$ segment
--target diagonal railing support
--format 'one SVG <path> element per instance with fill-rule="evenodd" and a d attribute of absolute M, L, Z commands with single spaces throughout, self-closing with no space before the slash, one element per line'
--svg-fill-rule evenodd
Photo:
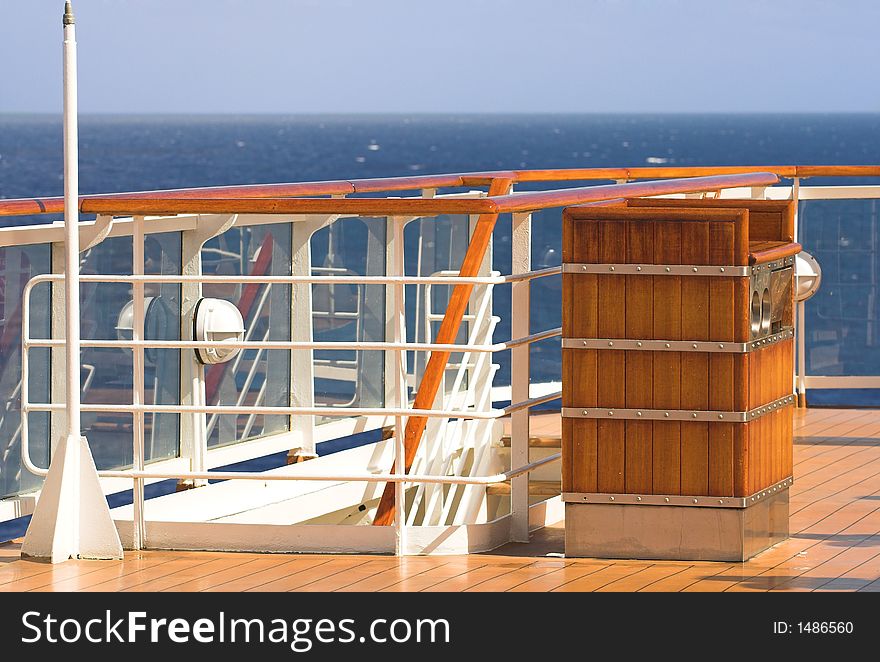
<path fill-rule="evenodd" d="M 475 228 L 459 271 L 459 277 L 472 277 L 477 275 L 491 240 L 498 214 L 481 214 Z M 435 343 L 453 343 L 458 334 L 474 285 L 459 283 L 453 290 L 436 338 Z M 414 409 L 429 409 L 433 407 L 449 357 L 451 352 L 432 352 L 413 404 Z M 413 416 L 407 420 L 404 441 L 404 471 L 409 471 L 414 460 L 427 423 L 427 417 Z M 389 482 L 383 491 L 373 524 L 385 526 L 393 524 L 395 517 L 395 485 Z M 499 178 L 492 181 L 488 192 L 489 196 L 505 195 L 513 183 L 511 179 Z"/>

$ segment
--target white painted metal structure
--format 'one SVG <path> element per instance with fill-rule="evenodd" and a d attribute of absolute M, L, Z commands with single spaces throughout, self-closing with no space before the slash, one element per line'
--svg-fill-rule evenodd
<path fill-rule="evenodd" d="M 71 3 L 67 0 L 63 19 L 63 94 L 65 271 L 64 286 L 66 310 L 65 335 L 66 401 L 66 432 L 55 449 L 43 489 L 22 546 L 22 556 L 46 559 L 54 564 L 72 558 L 122 558 L 122 548 L 99 483 L 95 465 L 86 438 L 81 436 L 80 401 L 81 376 L 80 343 L 80 296 L 77 97 L 75 23 Z M 135 317 L 142 321 L 144 311 L 135 309 Z M 26 415 L 21 430 L 27 429 Z M 27 399 L 27 391 L 22 390 L 22 398 Z"/>
<path fill-rule="evenodd" d="M 559 388 L 501 409 L 492 409 L 490 354 L 523 347 L 559 335 L 558 328 L 500 343 L 492 343 L 491 291 L 496 284 L 522 283 L 560 273 L 557 267 L 503 277 L 489 271 L 490 257 L 484 263 L 484 275 L 464 280 L 453 273 L 434 276 L 405 277 L 403 270 L 403 228 L 414 218 L 389 218 L 386 276 L 314 276 L 294 263 L 293 276 L 228 277 L 187 274 L 180 276 L 144 276 L 142 270 L 144 229 L 165 226 L 163 219 L 109 219 L 103 216 L 94 223 L 109 236 L 125 227 L 131 227 L 135 265 L 131 276 L 83 276 L 85 282 L 127 282 L 133 285 L 134 314 L 132 340 L 85 341 L 84 348 L 128 347 L 134 350 L 135 373 L 143 370 L 143 350 L 157 348 L 193 349 L 213 346 L 206 341 L 146 341 L 138 330 L 144 327 L 144 283 L 179 283 L 191 288 L 205 282 L 223 282 L 307 285 L 318 283 L 386 285 L 386 341 L 344 343 L 347 349 L 386 351 L 386 407 L 314 407 L 313 398 L 286 408 L 238 405 L 209 407 L 193 398 L 185 405 L 146 405 L 143 395 L 143 376 L 135 377 L 132 405 L 82 405 L 81 411 L 125 411 L 135 415 L 134 455 L 136 464 L 131 471 L 100 471 L 103 479 L 126 478 L 134 481 L 131 527 L 121 527 L 131 547 L 149 546 L 156 526 L 144 516 L 143 483 L 150 479 L 176 478 L 203 482 L 212 477 L 262 482 L 281 480 L 365 482 L 396 482 L 399 503 L 405 503 L 404 482 L 419 483 L 422 496 L 428 486 L 445 485 L 465 491 L 464 507 L 453 511 L 450 499 L 437 498 L 439 490 L 430 493 L 431 521 L 450 521 L 464 528 L 478 520 L 475 511 L 485 499 L 485 485 L 512 479 L 559 459 L 558 454 L 505 471 L 490 461 L 489 445 L 499 437 L 493 420 L 556 398 Z M 375 470 L 373 461 L 366 472 L 317 471 L 324 460 L 308 463 L 311 472 L 303 475 L 298 466 L 277 474 L 246 472 L 207 473 L 207 468 L 144 471 L 143 416 L 148 413 L 175 411 L 196 416 L 223 413 L 284 413 L 312 424 L 303 438 L 315 437 L 313 416 L 366 419 L 364 427 L 377 427 L 394 416 L 397 439 L 401 439 L 406 415 L 423 414 L 439 421 L 439 436 L 427 435 L 440 443 L 425 443 L 426 455 L 433 457 L 437 473 L 391 474 Z M 478 286 L 477 311 L 469 316 L 471 331 L 468 344 L 409 343 L 405 339 L 404 285 L 446 285 L 468 281 Z M 464 351 L 447 404 L 430 411 L 414 411 L 408 407 L 406 352 L 440 350 Z M 32 338 L 30 331 L 30 294 L 38 284 L 60 280 L 59 275 L 36 276 L 26 285 L 23 305 L 22 424 L 21 435 L 23 464 L 30 472 L 43 476 L 47 471 L 31 462 L 28 439 L 28 412 L 66 410 L 66 403 L 30 403 L 28 396 L 28 350 L 37 347 L 64 347 L 65 340 Z M 405 507 L 396 523 L 394 550 L 398 553 L 418 553 L 434 548 L 460 552 L 465 538 L 452 548 L 456 535 L 439 547 L 423 535 L 407 541 L 407 529 L 417 524 L 416 509 L 410 506 L 408 520 Z M 309 340 L 225 342 L 225 346 L 305 350 L 340 347 L 338 342 L 317 342 Z M 278 217 L 199 217 L 198 228 L 227 228 L 239 223 L 258 225 Z M 507 537 L 510 515 L 480 525 L 485 531 L 464 546 L 471 550 L 482 537 L 493 542 Z M 450 466 L 447 460 L 457 454 L 451 439 L 457 439 L 465 451 L 480 459 L 472 467 L 463 467 L 463 460 Z M 286 220 L 294 227 L 305 225 L 313 231 L 337 218 L 292 217 Z M 322 532 L 320 546 L 298 539 L 297 549 L 337 549 L 337 537 Z M 191 454 L 208 456 L 205 435 L 196 435 Z M 353 545 L 359 536 L 375 537 L 368 526 L 343 533 Z M 518 514 L 520 530 L 528 531 L 528 508 Z M 300 430 L 291 430 L 285 447 L 296 447 L 292 436 Z M 527 301 L 524 309 L 515 303 L 516 311 L 528 320 Z M 442 525 L 434 533 L 445 539 L 448 533 Z M 189 494 L 174 495 L 176 501 L 188 500 Z M 377 551 L 369 544 L 364 544 L 360 551 Z M 402 453 L 401 444 L 395 443 L 395 451 Z M 475 363 L 468 363 L 472 355 L 479 357 Z M 251 545 L 262 548 L 252 537 Z"/>

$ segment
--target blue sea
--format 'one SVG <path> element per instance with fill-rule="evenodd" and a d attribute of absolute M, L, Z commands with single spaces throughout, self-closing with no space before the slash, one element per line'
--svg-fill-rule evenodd
<path fill-rule="evenodd" d="M 846 115 L 509 115 L 84 116 L 80 128 L 80 184 L 82 193 L 110 192 L 217 185 L 342 179 L 519 168 L 797 164 L 872 164 L 880 161 L 880 114 Z M 878 277 L 876 204 L 870 201 L 801 204 L 802 243 L 819 258 L 825 270 L 822 290 L 808 306 L 808 325 L 816 331 L 807 358 L 811 374 L 880 374 L 880 338 L 874 339 L 880 308 L 874 304 Z M 0 115 L 0 198 L 61 195 L 63 189 L 60 116 Z M 536 219 L 533 262 L 538 266 L 558 265 L 561 239 L 559 212 L 544 212 Z M 560 322 L 558 281 L 535 284 L 533 311 L 537 330 Z M 551 341 L 534 347 L 532 381 L 559 379 L 558 349 Z M 509 273 L 509 225 L 500 223 L 494 246 L 495 268 Z M 880 403 L 871 392 L 816 394 L 817 402 Z M 495 339 L 509 338 L 506 294 L 499 292 L 496 307 L 503 318 Z M 508 379 L 507 363 L 502 359 L 499 381 Z M 353 241 L 342 250 L 362 250 Z M 841 183 L 869 183 L 851 179 Z"/>
<path fill-rule="evenodd" d="M 93 193 L 220 185 L 379 177 L 522 168 L 823 164 L 876 164 L 880 159 L 880 115 L 512 115 L 83 116 L 80 125 L 80 192 Z M 803 202 L 800 209 L 802 243 L 823 265 L 823 288 L 807 305 L 807 365 L 809 374 L 880 375 L 880 307 L 878 301 L 880 235 L 875 201 Z M 0 115 L 0 199 L 62 194 L 62 138 L 60 116 Z M 533 263 L 539 267 L 559 264 L 561 238 L 560 215 L 557 211 L 538 214 L 534 226 Z M 560 324 L 560 291 L 558 277 L 534 284 L 532 300 L 533 331 Z M 536 344 L 532 351 L 532 382 L 560 380 L 558 340 Z M 810 392 L 811 404 L 880 405 L 880 392 L 847 391 Z M 495 269 L 510 272 L 510 223 L 500 222 L 494 244 Z M 494 339 L 509 338 L 509 295 L 501 288 L 496 290 L 495 309 L 502 318 Z M 341 242 L 342 260 L 354 259 L 361 245 Z M 0 532 L 0 539 L 22 533 L 26 518 Z M 509 365 L 502 355 L 498 383 L 509 380 Z M 38 219 L 0 219 L 0 226 L 28 222 Z M 873 183 L 869 180 L 851 179 L 810 183 Z M 270 467 L 284 458 L 267 458 Z"/>

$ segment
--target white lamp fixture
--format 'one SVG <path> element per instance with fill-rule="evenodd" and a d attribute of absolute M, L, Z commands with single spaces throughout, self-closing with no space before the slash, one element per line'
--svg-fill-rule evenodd
<path fill-rule="evenodd" d="M 795 297 L 798 302 L 806 301 L 814 295 L 820 286 L 822 274 L 820 266 L 818 262 L 812 255 L 805 251 L 801 251 L 796 257 L 795 263 L 796 293 Z"/>
<path fill-rule="evenodd" d="M 118 339 L 132 341 L 134 322 L 134 300 L 129 300 L 121 309 L 117 319 L 117 324 L 115 328 Z M 148 316 L 155 297 L 144 297 L 144 302 L 145 320 Z"/>
<path fill-rule="evenodd" d="M 239 342 L 243 339 L 245 330 L 244 323 L 241 313 L 235 305 L 227 300 L 212 298 L 203 298 L 197 303 L 194 314 L 194 337 L 196 341 L 217 343 L 214 347 L 196 349 L 196 356 L 201 363 L 209 365 L 223 363 L 235 357 L 240 351 L 240 347 L 223 347 L 224 343 Z"/>

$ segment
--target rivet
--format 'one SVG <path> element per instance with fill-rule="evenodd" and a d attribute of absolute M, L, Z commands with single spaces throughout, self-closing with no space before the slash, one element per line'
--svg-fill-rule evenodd
<path fill-rule="evenodd" d="M 671 347 L 670 343 L 665 343 L 665 346 L 666 348 L 670 348 Z"/>
<path fill-rule="evenodd" d="M 718 417 L 719 419 L 723 419 L 723 414 L 720 414 L 719 412 Z"/>
<path fill-rule="evenodd" d="M 641 270 L 642 272 L 642 267 L 637 265 L 636 270 L 640 272 Z"/>
<path fill-rule="evenodd" d="M 587 414 L 588 416 L 588 411 L 583 409 L 582 414 L 586 416 Z"/>
<path fill-rule="evenodd" d="M 614 501 L 615 499 L 615 497 L 611 496 L 610 499 L 610 501 Z"/>
<path fill-rule="evenodd" d="M 665 499 L 665 503 L 666 501 L 667 503 L 670 501 L 669 497 L 666 497 Z"/>
<path fill-rule="evenodd" d="M 720 272 L 723 273 L 725 272 L 725 270 L 722 266 L 722 268 L 720 268 Z"/>
<path fill-rule="evenodd" d="M 694 504 L 697 504 L 698 503 L 698 499 L 694 498 L 693 501 Z"/>
<path fill-rule="evenodd" d="M 670 416 L 669 412 L 665 412 L 664 416 L 668 418 Z"/>
<path fill-rule="evenodd" d="M 610 266 L 609 269 L 609 271 L 614 271 L 615 269 L 615 267 L 614 266 Z"/>
<path fill-rule="evenodd" d="M 698 272 L 698 268 L 697 267 L 693 267 L 693 272 Z"/>
<path fill-rule="evenodd" d="M 723 349 L 724 347 L 724 345 L 722 344 L 720 344 L 718 345 L 719 349 Z"/>
<path fill-rule="evenodd" d="M 641 417 L 643 412 L 639 411 L 636 413 L 637 417 Z"/>
<path fill-rule="evenodd" d="M 589 345 L 587 344 L 589 343 L 585 340 L 581 343 L 585 346 Z"/>
<path fill-rule="evenodd" d="M 719 504 L 722 504 L 722 506 L 724 502 L 723 499 L 719 499 Z"/>
<path fill-rule="evenodd" d="M 692 346 L 693 349 L 697 349 L 697 345 L 695 342 Z"/>
<path fill-rule="evenodd" d="M 697 418 L 698 416 L 698 414 L 697 413 L 693 413 L 692 416 L 693 418 Z"/>
<path fill-rule="evenodd" d="M 641 342 L 637 342 L 637 347 L 642 347 L 643 345 L 643 343 Z"/>
<path fill-rule="evenodd" d="M 610 416 L 613 416 L 613 411 L 608 411 L 608 415 Z"/>
<path fill-rule="evenodd" d="M 637 501 L 641 501 L 642 500 L 640 496 L 639 498 L 637 495 L 636 499 Z"/>
<path fill-rule="evenodd" d="M 671 272 L 671 268 L 670 267 L 666 267 L 665 270 L 667 272 Z"/>
<path fill-rule="evenodd" d="M 613 342 L 609 341 L 608 344 L 609 347 L 612 347 L 613 346 Z"/>
<path fill-rule="evenodd" d="M 582 265 L 582 269 L 583 271 L 587 271 L 588 269 L 589 268 L 585 265 Z"/>

